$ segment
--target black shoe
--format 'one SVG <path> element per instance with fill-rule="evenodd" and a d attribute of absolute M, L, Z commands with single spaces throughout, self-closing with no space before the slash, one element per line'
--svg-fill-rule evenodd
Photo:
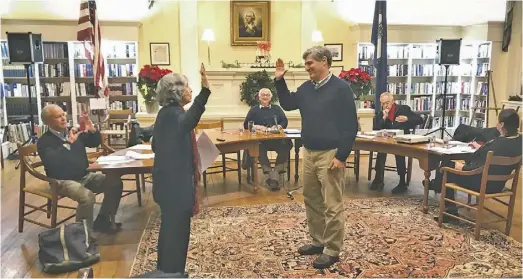
<path fill-rule="evenodd" d="M 323 252 L 324 247 L 320 247 L 309 244 L 299 247 L 298 252 L 301 255 L 309 255 L 322 254 Z"/>
<path fill-rule="evenodd" d="M 118 232 L 121 228 L 122 224 L 120 223 L 116 223 L 112 221 L 107 217 L 105 216 L 99 215 L 93 224 L 93 230 L 96 231 L 106 233 L 114 233 Z"/>
<path fill-rule="evenodd" d="M 339 261 L 339 256 L 334 257 L 325 254 L 321 254 L 313 263 L 313 267 L 317 269 L 324 269 L 329 267 L 335 263 Z"/>
<path fill-rule="evenodd" d="M 392 193 L 394 194 L 398 194 L 405 193 L 407 190 L 407 186 L 405 182 L 401 182 L 400 180 L 400 182 L 396 187 L 392 189 Z"/>
<path fill-rule="evenodd" d="M 371 185 L 370 190 L 375 191 L 383 191 L 384 186 L 384 182 L 382 180 L 374 179 Z"/>

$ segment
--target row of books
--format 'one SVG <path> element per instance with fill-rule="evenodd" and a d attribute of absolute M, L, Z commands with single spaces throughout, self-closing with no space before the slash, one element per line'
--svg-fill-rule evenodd
<path fill-rule="evenodd" d="M 482 77 L 486 76 L 487 72 L 489 69 L 489 63 L 480 63 L 476 65 L 478 66 L 477 67 L 476 76 L 478 76 Z"/>
<path fill-rule="evenodd" d="M 471 99 L 469 98 L 464 98 L 461 100 L 460 109 L 463 110 L 469 110 L 470 108 L 471 103 Z"/>
<path fill-rule="evenodd" d="M 411 100 L 412 106 L 411 104 L 411 109 L 415 111 L 430 111 L 432 107 L 432 97 L 422 97 L 418 98 L 415 98 Z"/>
<path fill-rule="evenodd" d="M 443 110 L 443 102 L 445 102 L 446 110 L 455 110 L 456 108 L 456 98 L 452 97 L 448 97 L 444 99 L 442 98 L 436 101 L 436 110 Z"/>
<path fill-rule="evenodd" d="M 388 83 L 387 88 L 388 92 L 392 93 L 393 94 L 406 94 L 407 87 L 407 83 L 403 82 L 398 82 L 400 83 Z"/>
<path fill-rule="evenodd" d="M 59 63 L 55 64 L 38 64 L 39 72 L 39 76 L 42 77 L 69 77 L 69 64 L 67 63 Z"/>
<path fill-rule="evenodd" d="M 126 102 L 120 101 L 115 101 L 110 103 L 109 108 L 112 109 L 122 110 L 123 109 L 132 109 L 134 113 L 138 112 L 138 106 L 136 102 L 132 101 L 124 101 Z"/>
<path fill-rule="evenodd" d="M 2 92 L 5 97 L 28 97 L 29 95 L 29 86 L 25 84 L 11 83 L 5 83 L 3 87 L 3 92 Z M 36 98 L 36 87 L 33 83 L 33 85 L 31 85 L 31 94 L 33 98 Z"/>
<path fill-rule="evenodd" d="M 134 76 L 137 72 L 137 65 L 135 64 L 123 64 L 125 65 L 119 64 L 109 64 L 108 67 L 108 76 L 113 77 L 127 77 Z"/>
<path fill-rule="evenodd" d="M 68 47 L 67 43 L 53 42 L 44 42 L 43 44 L 43 48 L 44 62 L 45 64 L 45 58 L 67 58 L 68 56 Z"/>
<path fill-rule="evenodd" d="M 460 116 L 459 120 L 460 124 L 464 124 L 469 125 L 470 122 L 470 118 L 468 118 L 470 117 Z"/>
<path fill-rule="evenodd" d="M 41 96 L 70 96 L 71 94 L 71 87 L 69 82 L 64 82 L 62 83 L 48 83 L 40 84 L 41 86 Z"/>
<path fill-rule="evenodd" d="M 422 94 L 432 94 L 434 91 L 434 85 L 433 83 L 425 82 L 422 82 L 418 83 L 412 83 L 411 88 L 411 95 Z"/>
<path fill-rule="evenodd" d="M 457 82 L 447 82 L 447 94 L 456 94 L 461 91 L 461 84 Z M 445 84 L 444 82 L 437 82 L 436 85 L 436 94 L 444 94 Z"/>
<path fill-rule="evenodd" d="M 134 95 L 137 91 L 137 89 L 134 83 L 130 82 L 126 83 L 119 83 L 109 84 L 110 94 L 113 95 Z"/>
<path fill-rule="evenodd" d="M 10 124 L 7 126 L 8 136 L 8 141 L 15 144 L 19 142 L 22 143 L 26 142 L 28 140 L 31 133 L 31 125 L 28 123 L 20 123 L 18 124 Z M 36 136 L 39 137 L 48 131 L 49 127 L 46 125 L 40 125 L 34 124 Z"/>
<path fill-rule="evenodd" d="M 445 120 L 445 126 L 450 128 L 454 127 L 454 124 L 455 116 L 445 116 L 444 122 Z M 437 127 L 441 127 L 442 117 L 434 117 L 434 126 Z"/>
<path fill-rule="evenodd" d="M 388 75 L 391 76 L 407 76 L 408 74 L 408 65 L 389 65 L 388 68 Z"/>
<path fill-rule="evenodd" d="M 436 51 L 435 46 L 427 46 L 417 45 L 412 48 L 412 52 L 411 55 L 413 59 L 417 59 L 415 58 L 422 59 L 434 59 Z"/>
<path fill-rule="evenodd" d="M 416 65 L 417 64 L 413 65 L 413 71 L 412 75 L 415 76 L 433 76 L 434 74 L 434 66 L 431 64 L 424 64 Z"/>
<path fill-rule="evenodd" d="M 137 52 L 136 45 L 133 43 L 120 44 L 122 43 L 115 44 L 111 44 L 110 42 L 102 42 L 102 53 L 105 57 L 110 58 L 136 58 Z M 85 48 L 83 43 L 75 43 L 74 46 L 74 58 L 87 58 L 86 55 Z"/>
<path fill-rule="evenodd" d="M 26 71 L 24 65 L 3 65 L 3 74 L 4 78 L 11 77 L 25 77 L 27 76 Z M 29 66 L 28 70 L 30 78 L 31 77 L 33 77 L 33 68 Z"/>

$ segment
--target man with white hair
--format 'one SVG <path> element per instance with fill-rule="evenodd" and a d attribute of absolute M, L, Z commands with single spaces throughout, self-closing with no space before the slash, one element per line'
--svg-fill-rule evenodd
<path fill-rule="evenodd" d="M 289 152 L 292 147 L 292 142 L 289 140 L 269 140 L 260 142 L 259 149 L 259 161 L 263 171 L 265 180 L 270 189 L 276 191 L 280 189 L 278 179 L 278 174 L 284 173 L 285 169 L 285 163 L 288 159 Z M 281 107 L 277 105 L 271 104 L 272 96 L 272 92 L 267 88 L 262 88 L 258 93 L 259 104 L 251 107 L 244 121 L 244 128 L 248 130 L 248 123 L 253 120 L 254 126 L 257 130 L 262 130 L 269 127 L 286 128 L 288 124 L 287 118 Z M 277 154 L 275 169 L 273 171 L 267 155 L 267 151 L 275 151 Z"/>
<path fill-rule="evenodd" d="M 83 118 L 85 125 L 85 130 L 81 131 L 75 128 L 67 129 L 67 116 L 62 108 L 52 103 L 43 108 L 41 115 L 43 121 L 50 129 L 39 138 L 37 145 L 37 150 L 45 169 L 47 176 L 58 181 L 57 188 L 59 195 L 67 197 L 78 202 L 76 221 L 86 220 L 88 226 L 94 230 L 109 233 L 113 233 L 120 229 L 121 224 L 115 222 L 115 217 L 121 198 L 123 186 L 120 176 L 88 172 L 89 164 L 86 151 L 86 147 L 94 148 L 100 145 L 102 141 L 101 135 L 87 116 Z M 93 207 L 96 201 L 95 193 L 104 193 L 104 199 L 99 213 L 93 224 Z"/>
<path fill-rule="evenodd" d="M 411 129 L 415 128 L 416 125 L 420 125 L 423 121 L 420 115 L 413 112 L 409 106 L 403 105 L 395 104 L 393 95 L 389 92 L 385 92 L 380 95 L 381 110 L 376 117 L 376 124 L 374 128 L 377 130 L 386 129 L 398 129 L 403 130 L 405 134 L 409 134 Z M 375 178 L 372 183 L 370 189 L 380 191 L 384 189 L 384 173 L 387 154 L 385 153 L 378 153 L 375 165 Z M 404 156 L 395 155 L 397 172 L 400 177 L 399 183 L 392 191 L 392 193 L 404 193 L 407 189 L 405 177 L 407 170 Z"/>

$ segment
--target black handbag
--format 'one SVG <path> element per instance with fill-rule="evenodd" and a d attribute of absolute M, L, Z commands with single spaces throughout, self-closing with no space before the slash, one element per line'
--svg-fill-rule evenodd
<path fill-rule="evenodd" d="M 62 225 L 43 232 L 38 235 L 39 249 L 39 259 L 43 267 L 43 272 L 51 274 L 66 273 L 90 266 L 100 260 L 100 256 L 96 248 L 95 241 L 90 231 L 85 221 Z"/>

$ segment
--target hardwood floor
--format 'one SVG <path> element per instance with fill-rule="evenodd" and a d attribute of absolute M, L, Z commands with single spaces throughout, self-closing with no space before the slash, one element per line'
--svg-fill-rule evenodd
<path fill-rule="evenodd" d="M 25 222 L 23 233 L 18 233 L 17 221 L 18 215 L 19 181 L 19 171 L 14 168 L 14 161 L 5 160 L 5 167 L 2 171 L 1 202 L 1 258 L 0 277 L 4 278 L 21 277 L 77 277 L 77 272 L 55 276 L 41 273 L 41 268 L 38 258 L 38 235 L 44 228 Z M 157 208 L 153 200 L 151 192 L 151 184 L 147 183 L 146 192 L 142 194 L 143 205 L 139 208 L 136 195 L 131 195 L 122 199 L 117 217 L 118 221 L 123 223 L 123 230 L 115 235 L 97 235 L 98 241 L 98 249 L 101 255 L 101 261 L 93 266 L 95 278 L 128 277 L 140 239 L 151 212 Z M 204 206 L 242 205 L 284 202 L 290 201 L 284 189 L 279 192 L 271 192 L 261 187 L 258 194 L 251 194 L 248 187 L 239 187 L 235 172 L 227 173 L 227 179 L 223 180 L 221 173 L 208 176 L 208 184 L 203 202 Z M 360 198 L 392 196 L 390 191 L 397 183 L 397 175 L 392 172 L 386 172 L 385 178 L 386 186 L 384 191 L 377 193 L 368 190 L 370 182 L 366 178 L 368 162 L 366 157 L 362 156 L 360 172 L 360 181 L 356 182 L 352 169 L 348 169 L 349 177 L 345 192 L 346 198 Z M 521 222 L 521 179 L 519 184 L 511 236 L 521 242 L 522 235 Z M 413 175 L 409 190 L 405 195 L 421 196 L 424 192 L 421 184 L 422 172 L 414 161 Z M 504 231 L 505 224 L 501 222 L 486 225 L 486 227 Z M 35 213 L 38 220 L 43 222 L 48 221 L 43 213 Z M 290 183 L 285 181 L 285 188 L 297 188 L 292 179 Z M 135 187 L 133 182 L 125 181 L 125 187 L 131 189 Z M 95 211 L 97 215 L 102 196 L 99 196 Z M 28 176 L 28 183 L 40 183 L 35 179 Z M 302 202 L 302 197 L 298 192 L 295 196 L 297 202 Z M 434 199 L 440 198 L 431 191 L 430 197 Z M 30 195 L 27 201 L 34 201 L 36 196 Z M 59 216 L 69 212 L 61 209 Z M 391 155 L 387 162 L 395 162 Z M 246 181 L 246 173 L 241 181 Z M 497 211 L 505 213 L 506 209 Z M 70 200 L 69 205 L 75 205 Z M 496 209 L 500 207 L 491 206 Z"/>

